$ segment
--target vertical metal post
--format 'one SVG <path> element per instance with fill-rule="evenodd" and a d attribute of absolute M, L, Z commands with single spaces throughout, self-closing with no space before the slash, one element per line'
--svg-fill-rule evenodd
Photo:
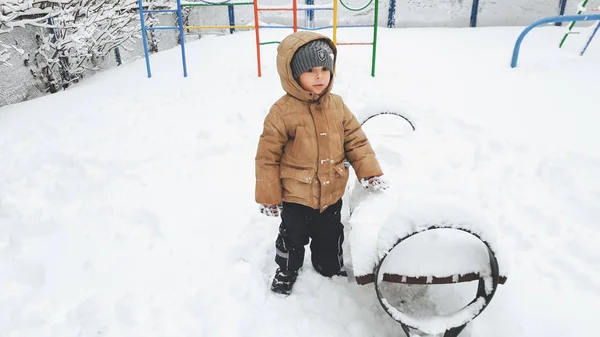
<path fill-rule="evenodd" d="M 234 5 L 228 5 L 229 24 L 231 27 L 235 26 Z M 232 34 L 235 32 L 235 28 L 231 28 L 230 29 L 230 34 Z"/>
<path fill-rule="evenodd" d="M 337 40 L 338 12 L 338 1 L 340 0 L 333 0 L 333 42 L 337 47 Z"/>
<path fill-rule="evenodd" d="M 314 26 L 314 12 L 313 10 L 309 10 L 305 12 L 306 20 L 306 26 L 310 28 L 313 28 Z M 306 5 L 314 5 L 314 0 L 307 0 L 305 1 Z"/>
<path fill-rule="evenodd" d="M 293 29 L 294 33 L 297 32 L 298 28 L 297 13 L 298 15 L 297 0 L 293 0 L 292 11 L 293 9 Z M 257 1 L 259 0 L 254 0 Z"/>
<path fill-rule="evenodd" d="M 390 0 L 388 15 L 388 20 L 387 27 L 390 28 L 394 28 L 395 26 L 396 5 L 396 0 Z"/>
<path fill-rule="evenodd" d="M 182 14 L 181 5 L 181 1 L 177 0 L 177 12 L 179 29 L 181 44 L 182 60 L 184 77 L 187 77 L 187 65 L 186 61 L 185 44 L 185 39 L 183 25 Z"/>
<path fill-rule="evenodd" d="M 471 16 L 470 21 L 470 27 L 476 27 L 477 25 L 477 18 L 479 6 L 479 0 L 473 0 Z"/>
<path fill-rule="evenodd" d="M 144 51 L 148 78 L 152 77 L 151 76 L 151 72 L 149 60 L 148 46 L 147 41 L 146 30 L 146 26 L 144 16 L 144 12 L 142 2 L 142 0 L 138 0 L 140 19 L 141 24 L 142 36 Z"/>
<path fill-rule="evenodd" d="M 559 48 L 563 48 L 562 47 L 565 42 L 567 38 L 571 32 L 576 23 L 576 21 L 574 21 L 569 24 L 567 34 L 566 32 L 559 44 Z M 579 8 L 581 8 L 585 9 L 588 2 L 588 0 L 584 0 L 579 6 Z M 582 12 L 582 10 L 578 10 L 576 15 L 580 15 Z"/>
<path fill-rule="evenodd" d="M 114 50 L 116 62 L 117 62 L 117 66 L 121 66 L 122 64 L 122 60 L 120 52 L 120 48 L 118 47 L 117 46 Z"/>
<path fill-rule="evenodd" d="M 378 21 L 379 1 L 379 0 L 373 0 L 375 1 L 375 5 L 374 12 L 375 10 L 374 19 L 374 25 L 373 29 L 374 33 L 373 40 L 372 63 L 372 67 L 371 76 L 375 77 L 376 56 L 377 44 Z"/>
<path fill-rule="evenodd" d="M 595 26 L 593 32 L 588 39 L 583 49 L 581 50 L 580 55 L 580 56 L 584 56 L 583 55 L 589 46 L 590 44 L 597 32 L 600 27 L 600 21 L 598 21 L 598 22 Z"/>
<path fill-rule="evenodd" d="M 561 15 L 561 16 L 565 14 L 567 0 L 559 0 L 559 15 Z M 554 26 L 562 26 L 562 22 L 558 22 L 554 24 L 556 25 Z"/>
<path fill-rule="evenodd" d="M 255 28 L 256 50 L 257 57 L 258 77 L 261 77 L 261 57 L 260 42 L 259 27 L 260 29 L 259 22 L 258 0 L 254 0 L 253 3 L 254 18 Z"/>

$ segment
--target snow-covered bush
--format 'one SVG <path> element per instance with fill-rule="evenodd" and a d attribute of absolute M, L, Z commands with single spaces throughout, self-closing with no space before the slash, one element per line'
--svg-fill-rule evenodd
<path fill-rule="evenodd" d="M 54 0 L 50 1 L 28 0 L 0 0 L 0 34 L 11 31 L 14 27 L 31 26 L 39 27 L 39 33 L 35 36 L 37 48 L 30 54 L 24 54 L 23 59 L 26 65 L 30 67 L 31 74 L 37 80 L 41 90 L 49 92 L 55 92 L 82 78 L 87 70 L 95 71 L 99 69 L 99 64 L 111 51 L 121 46 L 127 48 L 126 43 L 139 36 L 141 30 L 137 0 Z M 0 64 L 9 65 L 10 52 L 8 48 L 15 47 L 5 43 L 0 43 Z M 145 0 L 144 5 L 150 8 L 163 8 L 169 5 L 168 0 Z M 150 42 L 157 43 L 156 39 L 151 38 Z M 148 16 L 150 25 L 154 21 Z"/>

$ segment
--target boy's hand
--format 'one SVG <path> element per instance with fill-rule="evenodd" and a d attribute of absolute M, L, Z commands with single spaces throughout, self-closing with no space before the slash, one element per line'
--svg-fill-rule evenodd
<path fill-rule="evenodd" d="M 261 213 L 269 217 L 279 217 L 281 213 L 283 210 L 283 204 L 271 205 L 260 204 L 259 206 L 260 210 Z"/>
<path fill-rule="evenodd" d="M 371 177 L 369 178 L 364 178 L 360 181 L 363 188 L 367 189 L 378 190 L 385 190 L 389 188 L 389 184 L 384 180 L 380 177 Z"/>

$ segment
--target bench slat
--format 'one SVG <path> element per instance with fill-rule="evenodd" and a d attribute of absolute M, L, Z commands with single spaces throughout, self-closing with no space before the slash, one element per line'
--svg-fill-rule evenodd
<path fill-rule="evenodd" d="M 395 274 L 383 273 L 383 280 L 387 282 L 409 284 L 449 284 L 474 281 L 479 280 L 480 276 L 478 273 L 471 273 L 460 275 L 456 278 L 454 276 L 440 277 L 431 277 L 428 283 L 428 277 L 424 276 L 420 277 L 406 276 Z M 374 273 L 365 275 L 354 277 L 359 285 L 365 285 L 374 282 Z M 499 284 L 504 284 L 507 280 L 507 276 L 499 276 Z"/>

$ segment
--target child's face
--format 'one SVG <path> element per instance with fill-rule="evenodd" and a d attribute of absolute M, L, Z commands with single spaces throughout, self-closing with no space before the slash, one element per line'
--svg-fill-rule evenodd
<path fill-rule="evenodd" d="M 301 85 L 304 89 L 313 93 L 319 95 L 325 91 L 328 86 L 330 82 L 331 74 L 330 70 L 323 67 L 315 67 L 310 70 L 300 75 L 299 80 Z"/>

